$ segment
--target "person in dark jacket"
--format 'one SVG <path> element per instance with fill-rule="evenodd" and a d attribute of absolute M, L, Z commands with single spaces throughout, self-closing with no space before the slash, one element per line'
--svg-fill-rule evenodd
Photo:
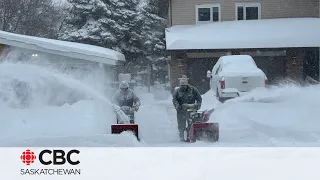
<path fill-rule="evenodd" d="M 198 90 L 198 89 L 188 83 L 188 79 L 187 76 L 183 75 L 182 78 L 179 78 L 179 82 L 180 86 L 175 91 L 173 95 L 173 99 L 172 101 L 175 108 L 177 112 L 177 119 L 179 135 L 181 141 L 183 141 L 184 129 L 185 131 L 186 123 L 186 118 L 188 106 L 188 104 L 194 104 L 194 108 L 197 110 L 201 109 L 202 99 L 201 95 Z"/>

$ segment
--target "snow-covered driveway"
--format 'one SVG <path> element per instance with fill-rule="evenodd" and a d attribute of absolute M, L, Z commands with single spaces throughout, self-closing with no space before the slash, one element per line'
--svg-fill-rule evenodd
<path fill-rule="evenodd" d="M 153 98 L 152 93 L 138 92 L 143 104 L 136 115 L 136 121 L 139 125 L 139 133 L 142 141 L 138 143 L 132 134 L 126 133 L 119 135 L 110 135 L 110 125 L 115 122 L 115 115 L 108 101 L 100 97 L 98 93 L 79 82 L 35 67 L 19 65 L 0 65 L 0 79 L 1 95 L 12 95 L 12 90 L 9 86 L 10 78 L 24 81 L 34 90 L 30 92 L 32 107 L 26 109 L 12 108 L 0 103 L 1 124 L 0 129 L 0 146 L 136 146 L 227 146 L 231 147 L 238 146 L 320 146 L 320 123 L 318 110 L 320 106 L 320 86 L 301 87 L 290 85 L 267 90 L 258 90 L 240 98 L 234 99 L 222 104 L 215 99 L 213 92 L 209 91 L 203 97 L 202 109 L 217 108 L 211 117 L 210 121 L 220 122 L 220 142 L 214 143 L 197 142 L 192 144 L 179 142 L 177 131 L 176 113 L 172 105 L 171 96 L 166 100 L 158 101 Z M 45 105 L 57 95 L 54 89 L 58 89 L 60 101 L 69 96 L 70 92 L 79 91 L 79 95 L 72 93 L 76 99 L 84 93 L 91 96 L 71 105 L 67 104 L 60 106 Z"/>

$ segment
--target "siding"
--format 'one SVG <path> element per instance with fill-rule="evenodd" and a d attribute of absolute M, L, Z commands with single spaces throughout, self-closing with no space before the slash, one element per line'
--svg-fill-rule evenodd
<path fill-rule="evenodd" d="M 312 17 L 320 17 L 319 10 L 319 0 L 257 0 L 209 0 L 172 0 L 172 25 L 188 25 L 196 23 L 195 6 L 196 4 L 215 3 L 219 3 L 221 6 L 221 17 L 222 21 L 228 21 L 235 20 L 235 3 L 242 2 L 261 2 L 261 19 L 284 18 Z"/>

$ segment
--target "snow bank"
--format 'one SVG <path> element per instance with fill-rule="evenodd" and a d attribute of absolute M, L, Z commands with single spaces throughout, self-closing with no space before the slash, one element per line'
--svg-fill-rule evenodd
<path fill-rule="evenodd" d="M 166 44 L 167 50 L 190 49 L 223 49 L 246 48 L 273 48 L 296 47 L 320 47 L 320 18 L 289 18 L 287 19 L 269 19 L 257 20 L 235 21 L 218 22 L 198 25 L 180 25 L 171 27 L 166 29 Z"/>
<path fill-rule="evenodd" d="M 223 146 L 231 143 L 235 146 L 320 146 L 320 125 L 318 109 L 320 105 L 320 86 L 312 86 L 304 88 L 292 85 L 288 85 L 271 89 L 256 90 L 245 96 L 227 101 L 226 103 L 218 105 L 210 120 L 212 122 L 219 122 L 221 130 L 221 140 L 219 144 Z"/>

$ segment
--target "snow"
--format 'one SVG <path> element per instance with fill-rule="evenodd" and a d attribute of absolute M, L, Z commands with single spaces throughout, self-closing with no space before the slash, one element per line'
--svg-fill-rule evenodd
<path fill-rule="evenodd" d="M 320 127 L 319 129 L 320 122 L 318 121 L 319 115 L 317 111 L 319 104 L 320 95 L 318 91 L 320 87 L 319 85 L 301 88 L 293 85 L 285 85 L 287 86 L 269 89 L 258 89 L 249 94 L 239 98 L 231 100 L 218 108 L 216 110 L 210 120 L 220 122 L 221 128 L 222 129 L 221 134 L 222 137 L 221 142 L 227 143 L 232 142 L 254 146 L 310 146 L 318 146 L 320 142 Z"/>
<path fill-rule="evenodd" d="M 265 74 L 264 73 L 261 69 L 256 68 L 252 69 L 254 68 L 247 70 L 248 69 L 231 68 L 226 68 L 228 69 L 223 69 L 220 73 L 221 76 L 230 77 L 247 76 L 260 76 L 264 77 Z"/>
<path fill-rule="evenodd" d="M 222 65 L 222 70 L 219 75 L 231 77 L 232 76 L 240 76 L 238 75 L 247 76 L 263 76 L 265 75 L 263 71 L 257 67 L 254 60 L 251 56 L 247 55 L 231 55 L 227 56 L 221 56 L 223 57 L 219 58 L 219 62 L 220 60 Z"/>
<path fill-rule="evenodd" d="M 320 47 L 320 18 L 285 18 L 283 19 L 269 19 L 257 20 L 235 21 L 229 21 L 195 25 L 178 25 L 166 29 L 166 44 L 167 50 L 192 49 L 222 49 L 245 48 L 276 48 L 299 47 Z"/>
<path fill-rule="evenodd" d="M 105 64 L 116 65 L 118 61 L 125 61 L 125 57 L 122 53 L 109 49 L 97 46 L 72 42 L 49 39 L 30 36 L 16 34 L 3 31 L 0 31 L 0 43 L 12 46 L 26 49 L 51 53 L 68 57 L 82 59 L 90 61 L 99 62 Z"/>
<path fill-rule="evenodd" d="M 90 171 L 82 176 L 83 178 L 95 176 L 95 179 L 104 179 L 101 177 L 110 177 L 123 180 L 128 179 L 151 179 L 156 180 L 171 179 L 200 180 L 221 179 L 225 180 L 244 179 L 250 180 L 257 179 L 265 180 L 276 179 L 288 179 L 295 180 L 307 178 L 314 180 L 319 179 L 320 176 L 317 169 L 317 164 L 320 158 L 318 149 L 304 148 L 278 148 L 274 149 L 264 148 L 137 148 L 127 148 L 123 149 L 98 149 L 87 151 L 85 158 L 88 159 L 82 167 L 86 169 L 97 164 L 107 164 L 106 161 L 114 165 L 124 161 L 131 162 L 122 164 L 121 168 L 114 168 L 106 172 L 101 169 L 101 173 L 97 169 Z M 121 150 L 121 157 L 117 156 Z M 95 154 L 94 159 L 90 154 Z M 127 173 L 123 173 L 124 168 Z"/>
<path fill-rule="evenodd" d="M 318 110 L 320 103 L 320 84 L 307 87 L 301 87 L 291 84 L 286 84 L 268 89 L 257 89 L 242 97 L 230 100 L 223 104 L 217 101 L 213 91 L 209 91 L 203 95 L 203 102 L 201 110 L 215 108 L 209 122 L 220 122 L 220 141 L 216 143 L 198 142 L 192 144 L 179 142 L 177 128 L 176 113 L 172 103 L 171 94 L 161 100 L 156 100 L 158 90 L 148 93 L 146 87 L 138 87 L 134 89 L 142 101 L 142 105 L 136 115 L 136 121 L 139 125 L 139 131 L 141 142 L 137 141 L 131 132 L 118 135 L 110 135 L 110 126 L 116 121 L 112 106 L 103 90 L 99 88 L 104 81 L 102 75 L 92 76 L 85 74 L 88 79 L 80 79 L 54 71 L 48 65 L 46 68 L 34 65 L 27 64 L 1 63 L 0 68 L 0 112 L 1 116 L 0 137 L 0 146 L 26 146 L 30 147 L 41 146 L 73 146 L 108 147 L 113 146 L 124 147 L 207 147 L 266 146 L 270 147 L 293 146 L 320 146 L 320 124 Z M 26 82 L 27 107 L 19 106 L 21 101 L 15 94 L 13 82 Z"/>
<path fill-rule="evenodd" d="M 239 67 L 240 64 L 241 66 L 241 68 L 255 68 L 257 67 L 252 57 L 248 55 L 229 55 L 227 56 L 223 56 L 218 59 L 221 60 L 221 61 L 224 67 Z"/>

